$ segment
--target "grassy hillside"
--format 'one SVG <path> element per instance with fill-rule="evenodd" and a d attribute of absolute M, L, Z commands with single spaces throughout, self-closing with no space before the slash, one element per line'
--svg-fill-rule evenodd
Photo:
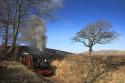
<path fill-rule="evenodd" d="M 88 56 L 84 53 L 78 54 L 73 54 L 64 58 L 64 60 L 60 61 L 61 60 L 56 60 L 52 62 L 52 66 L 53 65 L 57 67 L 56 71 L 56 75 L 51 78 L 51 80 L 53 79 L 57 81 L 57 83 L 125 83 L 125 52 L 123 52 L 123 50 L 121 55 L 121 51 L 102 51 L 101 50 L 101 55 L 100 52 L 95 52 L 97 53 L 92 55 L 94 56 Z M 102 53 L 103 52 L 103 55 Z"/>
<path fill-rule="evenodd" d="M 0 63 L 0 83 L 53 83 L 51 82 L 50 81 L 45 79 L 44 77 L 40 77 L 34 73 L 33 74 L 32 70 L 29 69 L 21 64 L 17 63 L 19 62 L 11 61 L 4 61 Z"/>
<path fill-rule="evenodd" d="M 46 52 L 49 56 L 49 59 L 51 54 L 54 58 L 51 63 L 55 69 L 56 71 L 55 75 L 51 77 L 40 77 L 34 73 L 33 73 L 31 69 L 26 69 L 28 68 L 14 61 L 4 61 L 0 63 L 0 83 L 125 83 L 125 52 L 123 51 L 109 50 L 111 51 L 98 51 L 94 52 L 92 56 L 88 56 L 87 53 L 88 52 L 78 54 L 66 53 L 64 53 L 61 51 L 56 50 L 56 51 L 50 49 L 50 50 Z"/>
<path fill-rule="evenodd" d="M 95 51 L 91 54 L 95 55 L 99 55 L 100 57 L 100 55 L 105 56 L 122 56 L 123 55 L 124 56 L 125 55 L 125 51 L 115 50 L 103 50 L 99 51 Z M 87 54 L 89 52 L 85 52 L 82 54 Z"/>

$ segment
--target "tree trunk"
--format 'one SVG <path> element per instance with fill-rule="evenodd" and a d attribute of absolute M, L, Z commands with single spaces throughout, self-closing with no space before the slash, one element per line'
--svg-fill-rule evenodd
<path fill-rule="evenodd" d="M 5 32 L 5 40 L 4 45 L 7 46 L 8 44 L 8 23 L 7 26 L 5 30 L 6 34 Z"/>
<path fill-rule="evenodd" d="M 93 54 L 92 53 L 92 46 L 90 46 L 89 49 L 89 55 Z"/>
<path fill-rule="evenodd" d="M 4 46 L 7 47 L 8 43 L 9 30 L 9 23 L 10 17 L 10 13 L 8 13 L 7 24 L 5 26 L 5 37 Z"/>

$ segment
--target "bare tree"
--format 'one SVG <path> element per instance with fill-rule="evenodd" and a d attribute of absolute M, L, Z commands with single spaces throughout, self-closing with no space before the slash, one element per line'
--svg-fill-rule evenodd
<path fill-rule="evenodd" d="M 18 36 L 19 32 L 19 31 L 23 26 L 27 19 L 32 15 L 36 15 L 43 18 L 49 17 L 51 16 L 53 11 L 58 7 L 61 5 L 58 5 L 62 2 L 57 2 L 57 0 L 0 0 L 0 22 L 4 24 L 5 26 L 4 25 L 5 30 L 6 34 L 5 32 L 6 38 L 5 38 L 6 40 L 5 41 L 6 45 L 8 40 L 9 36 L 8 38 L 8 33 L 11 32 L 13 38 L 12 42 L 12 46 L 10 50 L 9 49 L 7 54 L 10 53 L 12 53 L 12 49 L 13 51 L 16 46 Z M 8 31 L 9 28 L 11 28 L 11 31 Z M 60 1 L 62 0 L 58 0 Z"/>
<path fill-rule="evenodd" d="M 89 53 L 91 56 L 92 51 L 92 47 L 96 44 L 104 44 L 109 43 L 117 37 L 119 35 L 117 33 L 111 30 L 111 24 L 109 22 L 103 21 L 97 21 L 93 23 L 91 23 L 89 24 L 78 32 L 76 34 L 72 39 L 76 42 L 82 42 L 85 46 L 89 48 Z"/>
<path fill-rule="evenodd" d="M 11 12 L 10 14 L 11 10 L 10 12 L 10 8 L 8 4 L 9 3 L 4 3 L 6 2 L 1 0 L 0 7 L 0 20 L 1 24 L 0 25 L 3 25 L 0 27 L 4 29 L 2 29 L 4 33 L 3 35 L 3 39 L 4 39 L 3 45 L 6 46 L 8 45 L 8 40 L 9 32 L 10 18 Z"/>

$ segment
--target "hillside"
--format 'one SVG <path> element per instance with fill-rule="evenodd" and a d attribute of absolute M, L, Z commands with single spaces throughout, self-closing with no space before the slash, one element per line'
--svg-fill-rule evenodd
<path fill-rule="evenodd" d="M 97 52 L 92 56 L 91 57 L 86 55 L 85 53 L 75 54 L 70 55 L 65 57 L 62 61 L 58 60 L 53 61 L 52 64 L 53 65 L 57 67 L 56 71 L 56 75 L 49 79 L 54 80 L 52 79 L 56 80 L 55 83 L 125 83 L 125 79 L 124 81 L 125 75 L 125 53 L 120 51 L 104 51 L 101 51 Z M 124 56 L 113 56 L 119 54 Z M 101 57 L 102 53 L 103 52 L 103 57 L 102 55 Z M 101 52 L 101 54 L 99 53 Z M 99 54 L 100 56 L 98 56 Z M 122 53 L 124 54 L 121 54 Z"/>
<path fill-rule="evenodd" d="M 93 51 L 93 53 L 91 54 L 96 55 L 100 55 L 113 56 L 122 56 L 123 55 L 124 56 L 125 55 L 125 51 L 115 50 L 101 50 L 99 51 Z M 83 52 L 83 54 L 87 54 L 89 52 Z"/>
<path fill-rule="evenodd" d="M 33 71 L 29 69 L 23 65 L 17 62 L 13 61 L 4 61 L 0 63 L 0 83 L 53 83 L 51 81 L 47 80 L 43 77 L 39 77 L 39 76 L 32 72 Z"/>
<path fill-rule="evenodd" d="M 29 69 L 25 66 L 17 62 L 13 61 L 1 61 L 0 64 L 0 83 L 54 83 L 54 79 L 50 81 L 51 80 L 44 78 L 46 77 L 36 75 L 35 72 L 34 74 L 32 69 Z M 71 53 L 62 51 L 53 49 L 46 48 L 45 51 L 46 58 L 51 61 L 58 59 L 58 60 L 62 60 L 64 59 L 66 55 L 71 54 L 73 53 Z M 26 48 L 26 46 L 25 46 L 21 48 Z"/>
<path fill-rule="evenodd" d="M 46 58 L 50 60 L 54 60 L 59 59 L 57 60 L 62 60 L 66 57 L 65 56 L 73 54 L 73 53 L 63 51 L 55 49 L 46 48 L 45 50 L 45 54 Z"/>
<path fill-rule="evenodd" d="M 75 54 L 58 50 L 52 49 L 48 49 L 48 47 L 45 51 L 46 55 L 49 60 L 51 60 L 51 63 L 55 70 L 55 75 L 51 77 L 45 77 L 39 76 L 33 73 L 31 69 L 26 69 L 28 68 L 14 61 L 4 61 L 0 63 L 0 83 L 123 83 L 125 82 L 124 77 L 125 79 L 125 52 L 123 51 L 112 50 L 104 51 L 98 51 L 94 52 L 92 56 L 88 56 L 86 53 L 88 52 L 81 53 L 79 54 Z"/>

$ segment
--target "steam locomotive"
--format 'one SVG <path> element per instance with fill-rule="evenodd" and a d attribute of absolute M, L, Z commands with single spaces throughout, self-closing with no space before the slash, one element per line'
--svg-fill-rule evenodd
<path fill-rule="evenodd" d="M 31 54 L 30 55 L 29 50 L 27 46 L 22 46 L 18 48 L 19 54 L 18 52 L 19 56 L 19 62 L 23 63 L 25 65 L 29 68 L 32 68 L 33 69 L 33 73 L 34 71 L 37 75 L 38 74 L 45 76 L 50 76 L 54 75 L 54 70 L 50 64 L 50 62 L 46 59 L 45 55 L 41 55 Z"/>

